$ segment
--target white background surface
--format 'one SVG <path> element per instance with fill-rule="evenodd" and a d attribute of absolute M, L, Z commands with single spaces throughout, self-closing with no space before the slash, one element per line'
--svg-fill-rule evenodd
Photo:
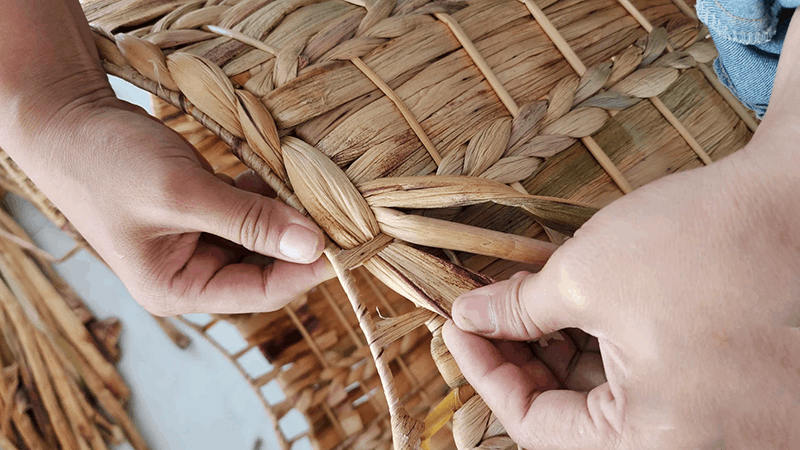
<path fill-rule="evenodd" d="M 279 449 L 270 421 L 259 400 L 235 367 L 207 342 L 187 327 L 181 327 L 192 339 L 192 344 L 185 350 L 180 350 L 167 337 L 155 321 L 132 298 L 116 276 L 86 252 L 82 251 L 74 257 L 55 268 L 70 283 L 99 319 L 114 316 L 120 318 L 123 326 L 121 339 L 122 359 L 118 367 L 132 391 L 131 413 L 142 434 L 153 450 L 170 449 L 196 449 L 252 450 L 258 438 L 263 440 L 262 449 Z M 9 194 L 7 204 L 16 218 L 42 249 L 58 257 L 72 249 L 72 241 L 27 203 Z M 231 352 L 244 347 L 244 342 L 231 326 L 223 323 L 211 329 L 211 333 L 220 344 Z M 112 79 L 112 84 L 120 97 L 151 110 L 147 94 L 121 81 Z M 255 349 L 240 359 L 252 377 L 268 371 L 270 366 Z M 287 433 L 300 433 L 306 426 L 301 414 L 294 411 L 279 423 Z M 282 401 L 282 395 L 272 384 L 267 395 L 270 401 Z M 311 448 L 307 440 L 300 440 L 293 449 Z M 192 318 L 199 321 L 208 320 L 202 314 Z M 120 449 L 130 449 L 126 443 Z"/>

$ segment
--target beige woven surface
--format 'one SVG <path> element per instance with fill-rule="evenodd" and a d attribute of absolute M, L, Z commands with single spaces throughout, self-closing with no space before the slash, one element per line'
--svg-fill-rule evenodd
<path fill-rule="evenodd" d="M 292 352 L 295 402 L 319 408 L 305 410 L 314 424 L 314 436 L 321 449 L 355 439 L 388 446 L 390 431 L 384 418 L 365 417 L 335 382 L 337 369 L 368 393 L 380 379 L 389 402 L 373 401 L 388 406 L 396 449 L 423 446 L 434 423 L 420 421 L 444 393 L 418 391 L 412 399 L 404 398 L 414 376 L 425 387 L 430 365 L 404 369 L 394 356 L 413 357 L 415 347 L 390 342 L 395 335 L 419 344 L 415 337 L 425 322 L 434 333 L 434 355 L 454 395 L 430 417 L 449 417 L 441 412 L 465 406 L 455 414 L 455 440 L 461 447 L 513 445 L 448 359 L 436 329 L 457 294 L 523 269 L 536 270 L 559 243 L 599 207 L 665 174 L 707 164 L 745 145 L 756 125 L 703 65 L 714 57 L 713 47 L 696 21 L 683 15 L 687 5 L 665 1 L 538 2 L 509 0 L 453 2 L 276 0 L 139 2 L 131 0 L 96 0 L 83 3 L 90 21 L 104 32 L 95 35 L 106 69 L 150 91 L 187 112 L 229 144 L 234 154 L 264 177 L 284 202 L 309 213 L 335 241 L 326 252 L 337 268 L 352 310 L 346 327 L 309 298 L 273 319 L 294 324 L 302 338 Z M 364 269 L 410 301 L 399 320 L 379 319 L 372 313 L 374 294 L 347 273 L 363 263 Z M 360 359 L 324 351 L 326 333 L 349 335 Z M 576 362 L 592 353 L 584 336 L 570 332 L 560 336 L 571 344 Z M 359 346 L 351 331 L 356 319 L 370 346 Z M 374 371 L 361 368 L 367 352 L 375 359 Z M 303 325 L 305 320 L 319 320 L 319 328 Z M 272 323 L 268 316 L 257 316 L 256 323 Z M 409 310 L 412 303 L 431 313 Z"/>

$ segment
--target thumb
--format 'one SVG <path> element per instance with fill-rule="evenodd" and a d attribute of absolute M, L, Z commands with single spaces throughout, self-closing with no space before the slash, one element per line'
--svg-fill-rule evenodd
<path fill-rule="evenodd" d="M 553 289 L 553 283 L 542 282 L 539 275 L 521 272 L 510 279 L 471 291 L 458 297 L 452 307 L 452 319 L 460 329 L 495 339 L 526 341 L 536 340 L 545 335 L 564 328 L 578 326 L 572 319 L 572 314 L 557 289 Z"/>
<path fill-rule="evenodd" d="M 323 233 L 315 223 L 297 211 L 281 202 L 231 186 L 209 174 L 203 173 L 196 178 L 202 178 L 202 183 L 189 182 L 197 187 L 190 191 L 191 205 L 183 209 L 190 217 L 182 219 L 184 223 L 191 223 L 194 230 L 209 233 L 223 238 L 240 245 L 251 251 L 296 263 L 310 263 L 316 261 L 321 255 L 324 248 Z"/>

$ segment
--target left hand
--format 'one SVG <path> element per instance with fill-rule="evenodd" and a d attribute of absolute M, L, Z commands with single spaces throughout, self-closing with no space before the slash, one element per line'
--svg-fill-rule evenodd
<path fill-rule="evenodd" d="M 90 31 L 77 0 L 0 0 L 0 113 L 0 144 L 47 196 L 62 211 L 119 276 L 136 300 L 156 315 L 169 315 L 193 312 L 233 313 L 274 310 L 334 274 L 323 253 L 323 234 L 313 221 L 284 204 L 254 192 L 261 188 L 254 179 L 240 181 L 237 188 L 215 176 L 206 162 L 181 136 L 146 114 L 142 109 L 116 99 L 101 66 Z M 264 265 L 254 260 L 253 253 L 277 258 L 274 263 Z"/>

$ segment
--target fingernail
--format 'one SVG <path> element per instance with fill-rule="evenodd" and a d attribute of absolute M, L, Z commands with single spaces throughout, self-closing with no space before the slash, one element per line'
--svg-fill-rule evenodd
<path fill-rule="evenodd" d="M 321 240 L 319 234 L 309 229 L 297 224 L 291 224 L 286 229 L 280 239 L 279 244 L 279 251 L 286 259 L 298 262 L 313 262 L 319 257 L 321 250 Z"/>
<path fill-rule="evenodd" d="M 496 327 L 496 322 L 494 313 L 491 306 L 490 296 L 483 294 L 470 294 L 463 295 L 456 300 L 453 307 L 454 313 L 454 318 L 456 325 L 463 330 L 478 333 L 490 333 L 495 331 Z"/>

